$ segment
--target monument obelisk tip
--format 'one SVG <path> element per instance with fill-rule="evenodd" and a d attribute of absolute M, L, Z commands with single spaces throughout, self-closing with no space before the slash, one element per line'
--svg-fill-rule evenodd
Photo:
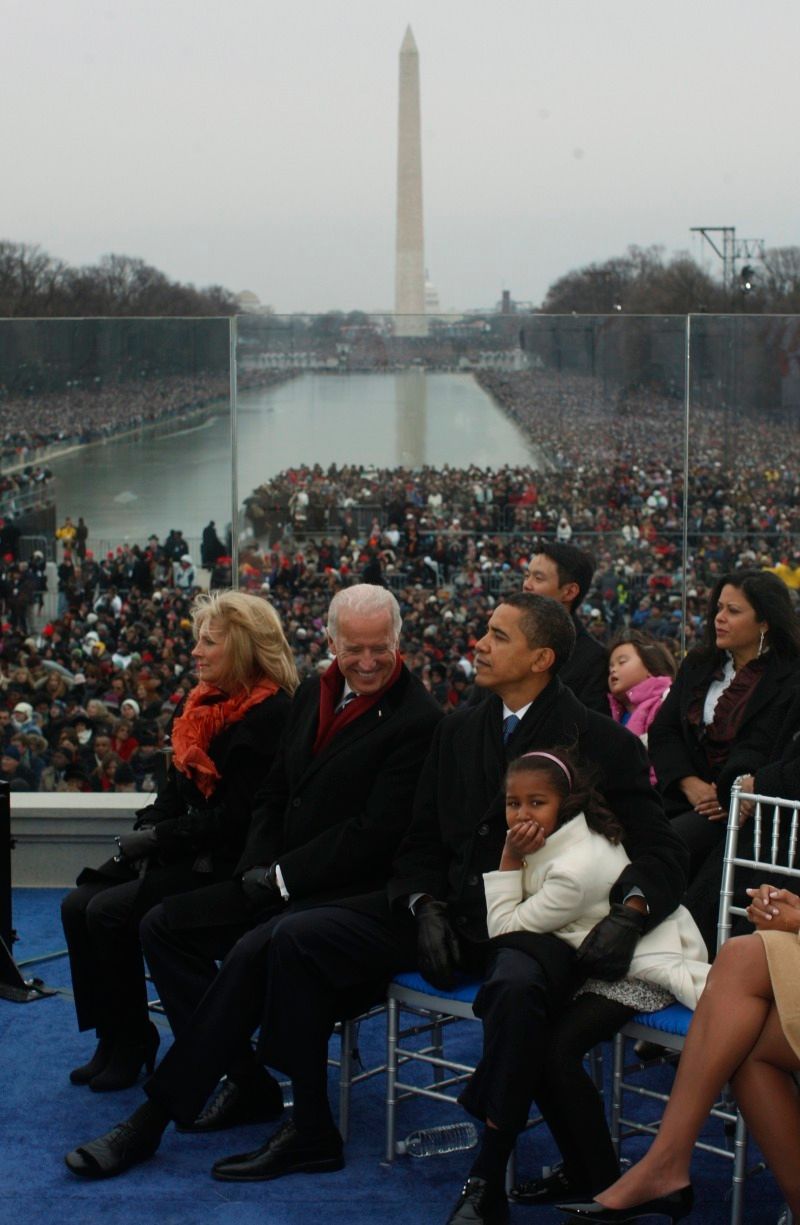
<path fill-rule="evenodd" d="M 409 52 L 417 52 L 417 47 L 410 24 L 407 27 L 403 41 L 401 45 L 400 53 L 403 54 Z"/>
<path fill-rule="evenodd" d="M 420 98 L 418 49 L 409 23 L 402 43 L 399 58 L 399 101 L 396 240 L 395 317 L 395 336 L 427 336 L 425 307 L 424 239 L 423 228 Z"/>

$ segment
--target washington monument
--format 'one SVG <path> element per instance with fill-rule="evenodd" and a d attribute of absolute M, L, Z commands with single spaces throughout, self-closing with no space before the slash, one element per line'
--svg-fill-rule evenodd
<path fill-rule="evenodd" d="M 427 336 L 427 322 L 425 318 L 425 280 L 422 191 L 420 96 L 418 51 L 410 26 L 406 30 L 399 56 L 398 162 L 397 187 L 395 319 L 395 335 L 400 336 Z"/>

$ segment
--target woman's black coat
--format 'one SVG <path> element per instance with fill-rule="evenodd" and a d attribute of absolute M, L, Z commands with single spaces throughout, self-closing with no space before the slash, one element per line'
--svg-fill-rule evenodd
<path fill-rule="evenodd" d="M 728 760 L 716 776 L 709 766 L 697 727 L 690 724 L 687 715 L 693 696 L 698 689 L 705 695 L 719 663 L 700 661 L 690 654 L 684 661 L 648 732 L 648 749 L 668 816 L 675 816 L 691 807 L 679 785 L 682 778 L 695 775 L 707 782 L 716 782 L 722 808 L 727 807 L 731 785 L 737 774 L 743 772 L 742 761 L 748 757 L 752 760 L 751 771 L 764 761 L 763 731 L 778 722 L 796 693 L 800 674 L 800 662 L 769 655 L 764 673 L 749 699 L 735 743 Z"/>
<path fill-rule="evenodd" d="M 282 689 L 249 709 L 241 720 L 228 726 L 211 742 L 208 751 L 221 776 L 213 793 L 207 800 L 187 776 L 170 766 L 167 781 L 153 804 L 138 811 L 136 825 L 155 825 L 158 855 L 151 857 L 150 866 L 196 863 L 210 882 L 230 877 L 245 845 L 255 796 L 266 780 L 278 749 L 290 708 L 290 698 Z M 131 866 L 111 859 L 96 869 L 84 869 L 77 881 L 78 885 L 98 880 L 106 880 L 111 884 L 131 879 Z M 141 907 L 146 910 L 147 872 L 142 883 Z M 154 905 L 164 894 L 160 887 L 151 900 Z M 164 873 L 157 872 L 160 881 Z"/>

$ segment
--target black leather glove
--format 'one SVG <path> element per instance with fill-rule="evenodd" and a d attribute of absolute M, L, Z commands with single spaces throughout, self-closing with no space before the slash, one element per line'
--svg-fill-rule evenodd
<path fill-rule="evenodd" d="M 576 962 L 581 971 L 588 976 L 607 981 L 615 981 L 625 976 L 629 968 L 638 941 L 647 926 L 647 916 L 624 904 L 614 903 L 611 907 L 610 912 L 591 929 L 577 950 Z"/>
<path fill-rule="evenodd" d="M 241 885 L 247 902 L 255 909 L 262 909 L 272 904 L 282 903 L 282 896 L 278 884 L 274 865 L 267 867 L 256 865 L 246 870 L 241 877 Z"/>
<path fill-rule="evenodd" d="M 157 849 L 157 840 L 156 831 L 152 826 L 117 836 L 115 840 L 118 847 L 118 853 L 115 859 L 118 863 L 124 861 L 129 863 L 149 857 Z"/>
<path fill-rule="evenodd" d="M 433 899 L 416 903 L 415 914 L 417 926 L 417 958 L 420 972 L 433 986 L 441 990 L 449 991 L 454 988 L 456 981 L 455 973 L 460 964 L 460 955 L 457 937 L 449 922 L 446 903 Z"/>
<path fill-rule="evenodd" d="M 153 828 L 157 825 L 159 821 L 164 819 L 164 814 L 153 805 L 148 805 L 135 811 L 135 820 L 133 826 L 134 831 Z"/>

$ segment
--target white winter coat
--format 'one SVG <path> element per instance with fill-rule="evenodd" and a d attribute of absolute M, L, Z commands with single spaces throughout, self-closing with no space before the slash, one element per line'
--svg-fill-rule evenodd
<path fill-rule="evenodd" d="M 526 867 L 517 871 L 496 871 L 484 874 L 489 936 L 522 930 L 556 935 L 577 949 L 590 930 L 609 912 L 609 892 L 630 861 L 625 850 L 589 828 L 582 813 L 551 834 L 542 849 L 528 857 Z M 704 987 L 709 968 L 706 947 L 690 913 L 682 905 L 639 940 L 628 975 L 656 984 L 671 992 L 678 1001 L 693 1009 Z"/>

